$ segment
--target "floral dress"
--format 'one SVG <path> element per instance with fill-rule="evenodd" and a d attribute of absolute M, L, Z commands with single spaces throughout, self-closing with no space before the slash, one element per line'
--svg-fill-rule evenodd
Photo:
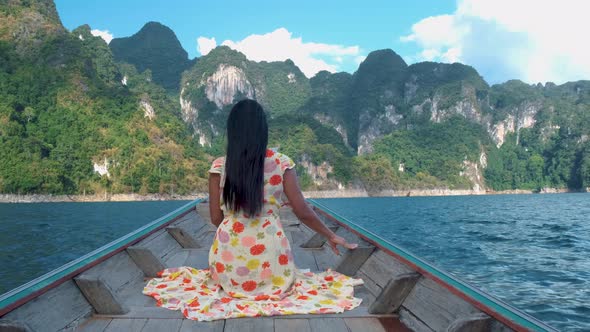
<path fill-rule="evenodd" d="M 155 297 L 158 306 L 181 311 L 189 319 L 204 321 L 237 317 L 267 316 L 292 314 L 337 313 L 352 309 L 360 304 L 362 300 L 353 296 L 354 286 L 362 284 L 362 280 L 351 278 L 331 270 L 320 273 L 298 270 L 294 263 L 291 248 L 280 221 L 279 210 L 282 204 L 283 175 L 286 170 L 295 167 L 294 163 L 288 156 L 268 149 L 264 167 L 264 203 L 261 212 L 254 216 L 229 211 L 222 200 L 220 206 L 224 213 L 224 218 L 217 230 L 214 241 L 209 253 L 209 269 L 199 270 L 189 267 L 171 268 L 161 271 L 160 276 L 149 281 L 142 293 Z M 225 179 L 224 168 L 225 158 L 221 157 L 214 161 L 209 172 L 221 174 L 221 190 Z"/>

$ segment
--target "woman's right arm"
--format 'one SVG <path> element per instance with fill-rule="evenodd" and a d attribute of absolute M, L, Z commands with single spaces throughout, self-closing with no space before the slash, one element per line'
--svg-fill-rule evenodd
<path fill-rule="evenodd" d="M 210 173 L 209 178 L 209 205 L 211 221 L 218 228 L 223 220 L 224 216 L 223 212 L 220 208 L 220 174 L 214 173 Z"/>
<path fill-rule="evenodd" d="M 305 224 L 313 230 L 327 238 L 331 248 L 338 255 L 340 254 L 337 246 L 341 245 L 346 248 L 353 249 L 359 245 L 347 243 L 345 239 L 337 235 L 333 232 L 321 221 L 317 215 L 309 206 L 306 202 L 300 189 L 295 169 L 286 169 L 283 176 L 283 189 L 295 214 L 301 222 Z"/>

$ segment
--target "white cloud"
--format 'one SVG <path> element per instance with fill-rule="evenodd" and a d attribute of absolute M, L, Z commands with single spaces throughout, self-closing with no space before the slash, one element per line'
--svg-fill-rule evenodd
<path fill-rule="evenodd" d="M 331 72 L 335 72 L 341 70 L 341 66 L 349 62 L 354 62 L 357 57 L 361 56 L 361 49 L 357 46 L 346 46 L 340 45 L 309 42 L 303 42 L 302 37 L 293 37 L 292 33 L 284 28 L 279 28 L 272 32 L 265 34 L 253 34 L 240 41 L 225 40 L 222 44 L 239 51 L 246 55 L 247 58 L 254 61 L 282 61 L 290 59 L 296 64 L 307 77 L 311 77 L 321 70 L 326 70 Z M 199 37 L 199 48 L 203 45 L 211 46 L 211 40 L 216 41 L 212 38 L 210 39 Z"/>
<path fill-rule="evenodd" d="M 102 38 L 108 45 L 110 42 L 113 38 L 113 34 L 111 34 L 108 30 L 104 30 L 94 29 L 90 31 L 93 36 L 98 36 Z"/>
<path fill-rule="evenodd" d="M 360 65 L 360 63 L 362 63 L 366 58 L 366 56 L 364 55 L 359 55 L 361 56 L 356 56 L 354 59 L 355 64 Z"/>
<path fill-rule="evenodd" d="M 427 48 L 429 49 L 425 49 L 421 52 L 420 53 L 420 57 L 424 60 L 428 61 L 432 61 L 441 56 L 440 50 L 432 48 Z"/>
<path fill-rule="evenodd" d="M 202 37 L 197 38 L 197 49 L 202 56 L 206 55 L 213 49 L 217 46 L 217 42 L 216 42 L 215 38 L 208 38 L 204 37 L 200 36 Z"/>
<path fill-rule="evenodd" d="M 412 33 L 399 39 L 403 42 L 416 43 L 423 50 L 409 58 L 450 62 L 458 61 L 474 66 L 489 82 L 496 83 L 515 77 L 531 83 L 550 81 L 561 83 L 569 80 L 590 79 L 590 44 L 586 42 L 590 23 L 585 17 L 590 10 L 590 2 L 585 0 L 540 1 L 534 0 L 459 0 L 454 14 L 428 17 L 412 25 Z"/>

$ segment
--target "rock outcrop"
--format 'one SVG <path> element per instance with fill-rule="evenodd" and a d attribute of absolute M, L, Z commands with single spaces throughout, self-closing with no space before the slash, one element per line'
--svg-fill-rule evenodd
<path fill-rule="evenodd" d="M 65 36 L 67 32 L 61 23 L 54 2 L 50 0 L 30 0 L 26 1 L 14 0 L 7 0 L 0 3 L 0 40 L 9 41 L 13 43 L 18 54 L 26 57 L 31 56 L 35 56 L 40 47 L 50 38 L 58 36 Z"/>

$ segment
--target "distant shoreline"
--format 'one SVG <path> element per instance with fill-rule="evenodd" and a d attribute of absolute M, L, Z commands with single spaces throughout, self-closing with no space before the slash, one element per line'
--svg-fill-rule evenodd
<path fill-rule="evenodd" d="M 189 195 L 171 195 L 151 194 L 147 195 L 131 194 L 114 194 L 105 196 L 104 194 L 92 195 L 56 195 L 34 194 L 27 195 L 7 194 L 0 194 L 0 203 L 33 203 L 56 202 L 118 202 L 141 201 L 193 200 L 207 197 L 208 193 L 197 193 Z M 477 195 L 531 194 L 536 193 L 530 190 L 483 191 L 464 190 L 443 189 L 418 189 L 396 190 L 385 190 L 375 193 L 370 193 L 361 189 L 330 190 L 308 191 L 303 192 L 305 198 L 344 198 L 367 197 L 393 197 L 448 196 Z M 539 193 L 543 194 L 552 193 L 572 193 L 581 192 L 560 188 L 545 188 Z"/>

